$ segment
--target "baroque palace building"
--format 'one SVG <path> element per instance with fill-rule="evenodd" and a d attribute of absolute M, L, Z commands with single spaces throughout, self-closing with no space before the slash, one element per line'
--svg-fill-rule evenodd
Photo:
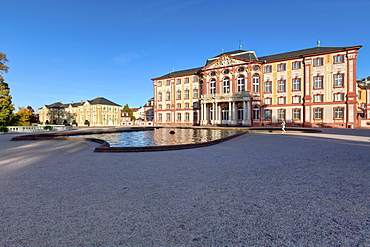
<path fill-rule="evenodd" d="M 39 113 L 39 121 L 44 124 L 50 123 L 51 124 L 61 124 L 68 123 L 70 124 L 75 121 L 79 125 L 84 125 L 86 120 L 88 120 L 92 126 L 116 126 L 120 125 L 121 117 L 121 106 L 109 100 L 102 97 L 99 97 L 92 100 L 82 101 L 79 103 L 73 103 L 64 104 L 61 102 L 57 102 L 50 105 L 46 105 L 38 109 Z"/>
<path fill-rule="evenodd" d="M 245 126 L 279 126 L 284 120 L 287 126 L 322 127 L 337 127 L 346 128 L 364 126 L 368 126 L 366 118 L 370 113 L 360 115 L 365 109 L 359 109 L 358 92 L 365 97 L 366 86 L 359 87 L 356 78 L 356 62 L 359 49 L 363 46 L 339 47 L 324 47 L 317 47 L 261 57 L 257 57 L 256 53 L 252 51 L 239 50 L 223 53 L 207 60 L 205 66 L 197 68 L 173 72 L 157 78 L 152 79 L 154 87 L 154 113 L 155 125 L 172 126 L 206 125 Z M 362 106 L 366 107 L 370 100 L 366 99 Z"/>

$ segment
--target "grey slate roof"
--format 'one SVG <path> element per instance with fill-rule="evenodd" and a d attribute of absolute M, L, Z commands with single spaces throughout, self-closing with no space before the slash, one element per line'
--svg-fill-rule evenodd
<path fill-rule="evenodd" d="M 169 78 L 177 76 L 190 75 L 194 74 L 195 75 L 199 70 L 203 68 L 204 67 L 197 67 L 199 68 L 187 69 L 188 70 L 175 71 L 159 77 L 157 78 L 152 79 L 152 80 L 156 79 L 160 79 Z"/>
<path fill-rule="evenodd" d="M 92 100 L 88 100 L 88 101 L 91 105 L 95 105 L 99 104 L 106 105 L 118 106 L 121 107 L 121 105 L 119 105 L 109 100 L 102 97 L 99 97 Z M 73 107 L 77 107 L 82 105 L 86 102 L 72 103 L 64 104 L 60 102 L 55 102 L 55 103 L 48 105 L 44 105 L 48 108 L 68 108 L 71 104 L 72 106 Z"/>
<path fill-rule="evenodd" d="M 358 85 L 362 87 L 363 88 L 370 88 L 370 75 L 369 77 L 359 80 L 357 80 Z"/>
<path fill-rule="evenodd" d="M 330 52 L 343 50 L 351 48 L 360 48 L 363 46 L 359 45 L 358 46 L 342 47 L 317 47 L 282 53 L 273 55 L 258 57 L 256 56 L 255 52 L 242 50 L 237 50 L 229 52 L 222 53 L 214 57 L 207 60 L 205 66 L 206 66 L 213 62 L 223 55 L 228 55 L 242 59 L 252 61 L 258 61 L 260 62 L 267 61 L 267 62 L 287 59 L 298 58 L 302 56 L 306 56 L 316 54 L 326 53 Z M 198 71 L 204 67 L 195 68 L 191 69 L 172 72 L 163 76 L 154 79 L 170 78 L 171 77 L 194 74 Z"/>
<path fill-rule="evenodd" d="M 47 108 L 61 108 L 63 104 L 60 102 L 56 102 L 49 105 L 46 105 Z"/>
<path fill-rule="evenodd" d="M 317 47 L 305 49 L 289 52 L 272 55 L 267 56 L 259 57 L 259 61 L 270 61 L 287 59 L 304 56 L 315 54 L 325 53 L 330 52 L 348 49 L 348 48 L 361 47 L 363 46 L 353 46 L 351 47 Z"/>
<path fill-rule="evenodd" d="M 97 97 L 99 98 L 96 98 L 92 100 L 88 100 L 88 102 L 92 105 L 102 104 L 103 105 L 122 106 L 120 105 L 119 105 L 107 99 L 102 97 Z"/>
<path fill-rule="evenodd" d="M 214 61 L 218 58 L 225 54 L 228 55 L 239 58 L 251 61 L 258 61 L 258 58 L 257 58 L 255 53 L 253 52 L 242 50 L 236 50 L 234 51 L 222 53 L 214 57 L 207 60 L 205 66 L 206 66 Z"/>

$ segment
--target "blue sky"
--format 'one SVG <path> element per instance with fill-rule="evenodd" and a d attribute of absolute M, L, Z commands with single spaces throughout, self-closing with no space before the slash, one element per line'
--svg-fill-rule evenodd
<path fill-rule="evenodd" d="M 204 66 L 206 59 L 221 54 L 221 50 L 230 51 L 238 49 L 240 39 L 244 50 L 253 50 L 260 56 L 269 55 L 312 47 L 316 46 L 317 39 L 321 41 L 321 46 L 346 46 L 363 45 L 359 54 L 357 70 L 358 79 L 370 76 L 370 0 L 294 0 L 269 0 L 261 1 L 239 0 L 222 1 L 186 0 L 135 0 L 3 0 L 1 4 L 2 23 L 1 27 L 0 52 L 7 53 L 9 72 L 3 76 L 10 87 L 14 105 L 24 107 L 29 105 L 36 109 L 57 101 L 68 103 L 72 101 L 89 100 L 101 96 L 122 105 L 128 104 L 132 107 L 138 107 L 145 104 L 146 100 L 153 97 L 153 88 L 151 79 L 169 73 L 173 69 L 180 70 Z"/>

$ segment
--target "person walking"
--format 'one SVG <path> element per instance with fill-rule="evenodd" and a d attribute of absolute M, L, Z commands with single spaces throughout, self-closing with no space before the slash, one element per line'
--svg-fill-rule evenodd
<path fill-rule="evenodd" d="M 281 124 L 282 128 L 282 133 L 286 133 L 286 132 L 285 128 L 286 124 L 284 120 Z"/>

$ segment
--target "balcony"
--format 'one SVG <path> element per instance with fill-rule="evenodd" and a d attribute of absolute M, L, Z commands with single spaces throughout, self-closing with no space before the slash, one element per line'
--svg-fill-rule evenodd
<path fill-rule="evenodd" d="M 240 92 L 235 92 L 219 94 L 210 94 L 202 95 L 201 97 L 201 101 L 204 103 L 223 102 L 235 101 L 239 101 L 250 100 L 251 96 L 249 91 L 244 91 Z"/>

